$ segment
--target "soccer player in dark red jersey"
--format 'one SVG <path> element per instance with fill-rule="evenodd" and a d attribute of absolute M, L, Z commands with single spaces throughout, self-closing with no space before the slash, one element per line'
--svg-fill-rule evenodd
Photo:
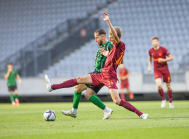
<path fill-rule="evenodd" d="M 166 103 L 166 100 L 164 96 L 164 92 L 162 88 L 162 82 L 161 80 L 163 76 L 163 79 L 166 84 L 168 97 L 169 97 L 169 104 L 170 108 L 174 108 L 174 106 L 172 102 L 172 93 L 171 84 L 170 86 L 171 80 L 170 73 L 168 68 L 167 61 L 169 61 L 173 60 L 173 58 L 169 51 L 165 48 L 161 46 L 159 46 L 159 38 L 157 37 L 153 37 L 151 40 L 154 47 L 149 50 L 149 59 L 148 63 L 149 63 L 148 71 L 151 72 L 151 68 L 152 60 L 153 57 L 154 65 L 154 76 L 156 84 L 158 88 L 158 91 L 162 99 L 162 102 L 161 107 L 165 107 Z M 165 57 L 168 56 L 168 58 Z"/>
<path fill-rule="evenodd" d="M 129 97 L 131 100 L 134 99 L 134 94 L 130 91 L 129 86 L 129 79 L 128 78 L 130 75 L 129 71 L 124 67 L 124 64 L 120 64 L 119 72 L 119 76 L 121 80 L 120 81 L 120 87 L 121 91 L 120 95 L 121 99 L 125 100 L 124 88 L 125 89 L 127 89 L 127 93 L 129 94 Z"/>
<path fill-rule="evenodd" d="M 114 103 L 127 109 L 135 113 L 142 119 L 147 119 L 148 115 L 149 114 L 144 114 L 137 109 L 129 103 L 126 101 L 120 99 L 117 86 L 116 84 L 117 80 L 117 73 L 116 71 L 118 66 L 122 60 L 125 50 L 125 44 L 120 40 L 122 35 L 122 31 L 121 28 L 117 27 L 113 27 L 109 19 L 109 15 L 105 13 L 103 13 L 105 17 L 102 16 L 103 20 L 107 23 L 110 29 L 109 34 L 110 40 L 111 42 L 115 42 L 113 48 L 107 54 L 107 51 L 102 49 L 101 49 L 103 54 L 108 57 L 107 58 L 104 67 L 101 71 L 101 73 L 98 73 L 90 74 L 80 77 L 76 77 L 78 78 L 68 80 L 60 84 L 51 84 L 49 79 L 47 75 L 45 75 L 45 81 L 47 85 L 47 91 L 51 92 L 50 91 L 62 88 L 65 88 L 72 87 L 78 84 L 91 84 L 98 87 L 106 85 L 109 89 L 112 98 L 114 102 Z"/>

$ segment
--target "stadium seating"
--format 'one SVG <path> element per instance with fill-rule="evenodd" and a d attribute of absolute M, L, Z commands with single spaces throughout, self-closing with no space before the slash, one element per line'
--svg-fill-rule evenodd
<path fill-rule="evenodd" d="M 108 6 L 104 11 L 110 14 L 113 25 L 122 27 L 123 32 L 122 41 L 124 41 L 126 45 L 126 52 L 124 58 L 125 64 L 131 73 L 146 73 L 147 71 L 148 50 L 153 47 L 150 40 L 152 36 L 158 36 L 160 39 L 160 45 L 165 47 L 170 51 L 174 58 L 174 61 L 169 62 L 171 72 L 176 72 L 179 70 L 179 66 L 182 62 L 183 56 L 189 53 L 189 25 L 188 27 L 189 19 L 189 0 L 144 0 L 118 0 L 118 1 Z M 0 18 L 1 16 L 0 25 L 1 34 L 0 37 L 0 61 L 2 61 L 14 53 L 19 51 L 29 43 L 35 40 L 67 19 L 74 18 L 82 18 L 95 11 L 103 4 L 104 4 L 109 0 L 92 0 L 88 1 L 82 0 L 78 1 L 72 0 L 34 0 L 30 1 L 20 0 L 0 0 Z M 74 76 L 83 75 L 93 70 L 95 55 L 98 47 L 95 41 L 90 41 L 81 48 L 82 49 L 76 51 L 66 58 L 62 60 L 43 72 L 41 75 L 47 73 L 53 76 Z M 98 14 L 100 26 L 108 32 L 108 25 L 101 19 L 102 11 L 99 11 Z"/>
<path fill-rule="evenodd" d="M 1 33 L 0 38 L 0 49 L 1 47 L 0 55 L 0 61 L 2 61 L 14 53 L 18 52 L 20 50 L 28 44 L 33 41 L 45 34 L 48 31 L 54 28 L 59 24 L 63 22 L 68 19 L 81 18 L 85 18 L 89 14 L 97 10 L 100 5 L 105 4 L 107 0 L 89 0 L 91 1 L 81 0 L 77 1 L 73 0 L 0 0 L 0 18 L 1 16 L 0 25 L 0 29 Z"/>
<path fill-rule="evenodd" d="M 108 6 L 104 11 L 105 12 L 109 13 L 112 24 L 116 26 L 120 26 L 123 31 L 122 41 L 126 43 L 126 50 L 124 58 L 125 64 L 131 73 L 147 73 L 148 65 L 148 50 L 152 48 L 151 39 L 154 36 L 158 36 L 160 39 L 160 45 L 166 47 L 174 57 L 174 61 L 168 62 L 170 71 L 173 72 L 177 72 L 181 63 L 183 58 L 182 56 L 188 52 L 189 52 L 189 25 L 188 27 L 189 19 L 189 9 L 188 11 L 189 4 L 189 0 L 173 0 L 169 1 L 161 0 L 126 0 L 119 0 L 119 1 Z M 43 72 L 40 76 L 47 74 L 54 77 L 61 77 L 77 76 L 84 75 L 92 71 L 93 71 L 95 56 L 98 46 L 95 41 L 92 40 L 85 45 L 79 50 L 76 51 L 66 58 L 61 60 L 61 61 L 47 70 Z M 106 23 L 101 19 L 102 11 L 99 11 L 98 15 L 100 23 L 100 27 L 104 29 L 108 32 L 108 27 Z"/>

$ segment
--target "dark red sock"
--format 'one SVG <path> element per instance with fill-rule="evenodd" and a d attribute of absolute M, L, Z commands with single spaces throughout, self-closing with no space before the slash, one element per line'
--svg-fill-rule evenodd
<path fill-rule="evenodd" d="M 172 103 L 172 90 L 168 91 L 167 92 L 169 98 L 169 102 Z"/>
<path fill-rule="evenodd" d="M 120 93 L 120 98 L 123 100 L 125 100 L 125 94 L 124 93 Z"/>
<path fill-rule="evenodd" d="M 134 112 L 139 116 L 140 116 L 144 113 L 141 112 L 133 106 L 128 102 L 123 100 L 122 99 L 119 106 L 121 106 L 125 108 L 130 111 Z"/>
<path fill-rule="evenodd" d="M 164 93 L 163 89 L 158 89 L 158 91 L 163 101 L 164 99 L 165 101 Z"/>
<path fill-rule="evenodd" d="M 54 90 L 62 88 L 67 88 L 72 87 L 78 84 L 77 83 L 76 77 L 75 79 L 71 79 L 59 84 L 54 84 L 50 87 Z"/>

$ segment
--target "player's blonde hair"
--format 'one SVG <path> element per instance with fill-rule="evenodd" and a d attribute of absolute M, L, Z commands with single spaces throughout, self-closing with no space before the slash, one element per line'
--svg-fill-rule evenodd
<path fill-rule="evenodd" d="M 118 39 L 121 39 L 122 33 L 122 29 L 120 27 L 116 26 L 114 28 L 116 32 L 118 37 L 120 38 Z M 111 30 L 109 30 L 109 33 L 111 33 Z"/>
<path fill-rule="evenodd" d="M 159 40 L 159 38 L 155 36 L 156 37 L 152 37 L 151 41 L 156 40 L 160 41 Z"/>

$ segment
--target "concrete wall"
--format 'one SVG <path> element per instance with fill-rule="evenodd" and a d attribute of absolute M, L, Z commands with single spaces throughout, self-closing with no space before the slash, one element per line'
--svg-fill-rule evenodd
<path fill-rule="evenodd" d="M 51 92 L 47 92 L 46 89 L 46 85 L 43 78 L 23 78 L 22 81 L 23 85 L 21 86 L 18 85 L 18 89 L 20 97 L 21 96 L 40 96 L 59 95 L 73 95 L 74 88 L 67 88 L 58 90 Z M 155 83 L 145 84 L 143 82 L 143 75 L 141 74 L 131 74 L 131 75 L 129 79 L 130 85 L 130 89 L 133 93 L 137 94 L 152 93 L 157 93 L 157 88 Z M 171 83 L 172 88 L 175 93 L 185 92 L 189 92 L 189 72 L 187 72 L 186 75 L 186 82 L 184 83 Z M 7 96 L 9 95 L 8 90 L 6 84 L 6 80 L 2 79 L 0 79 L 0 96 Z M 60 83 L 68 79 L 69 78 L 51 78 L 52 82 L 56 84 L 56 83 Z M 103 87 L 99 93 L 100 94 L 109 94 L 108 88 L 107 87 Z M 166 92 L 166 88 L 164 83 L 163 86 L 163 88 Z M 118 86 L 119 88 L 119 84 L 118 82 Z"/>

